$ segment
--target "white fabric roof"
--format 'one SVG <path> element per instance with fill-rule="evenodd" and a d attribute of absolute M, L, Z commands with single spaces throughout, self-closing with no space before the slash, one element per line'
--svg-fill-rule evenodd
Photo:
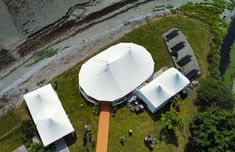
<path fill-rule="evenodd" d="M 171 68 L 167 70 L 166 70 L 155 79 L 151 81 L 151 82 L 144 86 L 138 91 L 138 95 L 147 105 L 151 112 L 155 112 L 165 104 L 165 102 L 177 93 L 187 86 L 190 82 L 183 74 L 176 69 L 175 68 Z"/>
<path fill-rule="evenodd" d="M 124 96 L 132 91 L 141 84 L 145 81 L 152 75 L 154 68 L 154 63 L 151 54 L 143 47 L 139 45 L 132 43 L 121 43 L 111 47 L 88 60 L 86 63 L 82 65 L 79 75 L 79 84 L 80 86 L 88 96 L 100 101 L 113 101 L 118 99 Z"/>
<path fill-rule="evenodd" d="M 25 100 L 31 115 L 38 131 L 44 146 L 46 146 L 74 131 L 74 129 L 71 124 L 67 116 L 57 95 L 50 84 L 49 84 L 42 87 L 24 95 Z"/>

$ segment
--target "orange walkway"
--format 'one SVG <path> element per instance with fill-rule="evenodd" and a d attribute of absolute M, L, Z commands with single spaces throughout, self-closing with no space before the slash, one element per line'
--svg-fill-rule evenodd
<path fill-rule="evenodd" d="M 110 111 L 110 103 L 108 102 L 100 102 L 101 106 L 101 109 L 99 117 L 99 121 L 98 132 L 97 141 L 96 152 L 107 152 L 108 142 L 109 127 Z"/>

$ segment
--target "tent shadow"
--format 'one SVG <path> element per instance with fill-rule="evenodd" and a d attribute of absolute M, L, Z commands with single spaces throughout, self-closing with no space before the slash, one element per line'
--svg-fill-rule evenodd
<path fill-rule="evenodd" d="M 197 108 L 198 111 L 206 111 L 207 109 L 210 105 L 208 104 L 206 104 L 206 102 L 199 101 L 198 99 L 194 99 L 193 102 L 193 103 Z"/>
<path fill-rule="evenodd" d="M 76 142 L 77 138 L 76 132 L 72 133 L 71 133 L 67 135 L 63 138 L 65 142 L 68 147 L 72 145 Z"/>
<path fill-rule="evenodd" d="M 153 121 L 157 121 L 161 119 L 161 114 L 165 113 L 170 110 L 171 103 L 169 100 L 169 102 L 156 112 L 154 113 L 153 113 L 148 109 L 146 105 L 145 106 L 145 111 L 149 114 Z"/>

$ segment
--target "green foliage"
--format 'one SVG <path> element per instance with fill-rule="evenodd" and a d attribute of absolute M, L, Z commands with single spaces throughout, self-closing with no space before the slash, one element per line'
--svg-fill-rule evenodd
<path fill-rule="evenodd" d="M 37 135 L 37 131 L 32 120 L 26 120 L 22 123 L 21 130 L 21 137 L 23 141 L 23 142 L 28 143 L 26 142 L 31 142 L 32 138 L 36 136 Z"/>
<path fill-rule="evenodd" d="M 100 105 L 97 103 L 95 103 L 93 107 L 93 114 L 98 116 L 100 112 Z"/>
<path fill-rule="evenodd" d="M 192 121 L 190 125 L 190 129 L 192 136 L 192 143 L 194 147 L 195 145 L 195 150 L 199 152 L 234 152 L 235 150 L 235 115 L 234 113 L 217 111 L 212 111 L 214 112 L 206 112 L 198 113 Z"/>
<path fill-rule="evenodd" d="M 169 112 L 168 110 L 165 114 L 163 114 L 161 115 L 161 119 L 163 122 L 164 123 L 165 123 L 168 129 L 172 129 L 174 127 L 179 127 L 179 129 L 182 125 L 182 121 L 180 117 L 179 112 L 177 112 L 172 106 Z"/>
<path fill-rule="evenodd" d="M 21 138 L 26 147 L 29 152 L 49 152 L 51 151 L 49 147 L 45 148 L 44 147 L 41 143 L 34 143 L 32 142 L 32 138 L 36 136 L 37 138 L 38 136 L 38 134 L 35 126 L 32 120 L 26 120 L 22 123 L 21 130 Z"/>
<path fill-rule="evenodd" d="M 223 80 L 226 85 L 230 88 L 232 89 L 233 81 L 234 78 L 235 80 L 235 42 L 234 42 L 232 47 L 230 51 L 230 62 L 228 67 L 225 72 L 225 74 L 223 76 L 224 80 Z"/>
<path fill-rule="evenodd" d="M 173 102 L 172 105 L 177 112 L 181 111 L 180 110 L 180 106 L 182 102 L 182 100 L 180 96 L 178 95 L 173 98 Z"/>
<path fill-rule="evenodd" d="M 36 54 L 35 53 L 35 58 L 26 66 L 31 66 L 37 63 L 46 58 L 52 57 L 53 55 L 57 54 L 58 49 L 49 49 L 51 50 L 46 50 L 39 52 Z"/>
<path fill-rule="evenodd" d="M 112 116 L 115 116 L 116 110 L 117 112 L 117 107 L 113 101 L 111 104 L 111 111 L 110 112 Z"/>
<path fill-rule="evenodd" d="M 46 151 L 43 146 L 42 144 L 33 143 L 29 145 L 28 150 L 30 152 L 45 152 Z"/>
<path fill-rule="evenodd" d="M 220 45 L 221 42 L 225 33 L 224 33 L 223 29 L 226 28 L 226 24 L 223 20 L 219 18 L 219 15 L 223 12 L 226 7 L 225 3 L 224 5 L 220 4 L 213 2 L 215 3 L 194 3 L 196 4 L 189 3 L 184 6 L 181 7 L 181 11 L 186 15 L 201 21 L 206 24 L 213 34 L 215 35 L 214 40 L 215 44 Z"/>
<path fill-rule="evenodd" d="M 169 9 L 173 9 L 174 7 L 175 6 L 168 4 L 170 5 L 166 5 L 165 8 Z"/>
<path fill-rule="evenodd" d="M 221 81 L 213 79 L 209 79 L 205 80 L 201 80 L 199 87 L 197 91 L 197 98 L 201 103 L 205 103 L 206 104 L 210 107 L 216 106 L 217 107 L 229 109 L 231 109 L 234 107 L 234 103 L 235 101 L 232 93 L 230 89 Z"/>
<path fill-rule="evenodd" d="M 208 69 L 210 72 L 210 76 L 215 79 L 217 80 L 221 80 L 221 77 L 219 69 L 220 63 L 220 57 L 219 50 L 215 49 L 213 50 L 211 50 L 208 55 L 207 59 L 208 59 L 209 66 Z"/>
<path fill-rule="evenodd" d="M 208 28 L 212 32 L 214 36 L 210 45 L 211 45 L 211 49 L 209 54 L 208 57 L 209 68 L 208 69 L 210 73 L 210 76 L 214 78 L 219 80 L 221 79 L 219 70 L 220 58 L 219 52 L 218 49 L 221 43 L 226 32 L 227 27 L 227 23 L 218 16 L 223 13 L 223 12 L 226 8 L 229 9 L 233 8 L 233 3 L 230 3 L 223 0 L 215 0 L 211 3 L 206 2 L 202 3 L 198 3 L 194 4 L 193 3 L 189 3 L 184 6 L 181 7 L 181 11 L 186 15 L 196 19 L 200 21 L 205 24 Z"/>

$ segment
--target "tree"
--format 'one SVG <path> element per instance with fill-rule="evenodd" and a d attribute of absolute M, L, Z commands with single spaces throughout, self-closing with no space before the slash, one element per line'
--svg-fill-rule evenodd
<path fill-rule="evenodd" d="M 205 152 L 224 152 L 222 151 L 230 152 L 234 152 L 235 150 L 235 114 L 230 112 L 220 111 L 216 110 L 218 111 L 208 112 L 202 112 L 197 114 L 194 118 L 190 124 L 190 130 L 192 137 L 192 145 L 195 147 L 196 151 Z"/>
<path fill-rule="evenodd" d="M 34 136 L 35 137 L 37 135 L 37 131 L 34 125 L 33 121 L 29 120 L 25 120 L 22 125 L 21 128 L 21 137 L 24 142 L 30 142 Z"/>
<path fill-rule="evenodd" d="M 182 104 L 182 100 L 180 96 L 181 95 L 178 95 L 173 98 L 172 106 L 178 113 L 180 110 L 180 105 Z"/>
<path fill-rule="evenodd" d="M 30 152 L 47 152 L 46 148 L 45 150 L 44 148 L 41 144 L 33 143 L 29 145 L 28 150 Z"/>
<path fill-rule="evenodd" d="M 39 143 L 33 143 L 32 138 L 36 136 L 39 136 L 37 132 L 36 128 L 32 120 L 25 120 L 22 125 L 21 128 L 21 138 L 24 144 L 29 152 L 48 152 L 52 151 L 53 147 L 52 146 L 48 147 L 44 147 L 41 142 Z"/>
<path fill-rule="evenodd" d="M 176 127 L 180 127 L 178 128 L 182 127 L 183 124 L 181 119 L 179 115 L 179 111 L 178 113 L 171 105 L 171 107 L 170 111 L 168 111 L 164 114 L 161 115 L 161 119 L 166 125 L 168 129 L 171 129 L 176 126 Z"/>
<path fill-rule="evenodd" d="M 225 85 L 222 81 L 213 79 L 208 79 L 206 80 L 202 80 L 197 91 L 197 98 L 201 103 L 205 103 L 206 104 L 210 107 L 212 107 L 214 106 L 228 109 L 232 109 L 234 106 L 234 101 L 235 103 L 234 97 L 231 90 L 227 87 Z"/>

